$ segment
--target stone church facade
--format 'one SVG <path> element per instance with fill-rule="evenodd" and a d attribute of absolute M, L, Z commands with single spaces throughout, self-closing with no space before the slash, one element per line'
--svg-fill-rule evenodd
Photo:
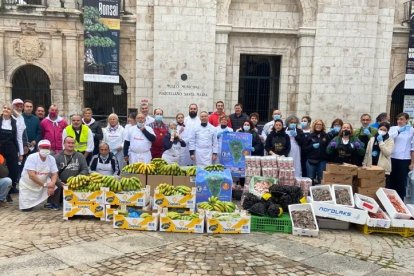
<path fill-rule="evenodd" d="M 404 78 L 409 30 L 407 24 L 401 24 L 405 18 L 403 0 L 242 0 L 131 0 L 124 2 L 121 26 L 120 74 L 125 82 L 125 108 L 136 108 L 142 102 L 148 102 L 154 107 L 163 107 L 166 117 L 174 117 L 179 110 L 186 112 L 189 104 L 194 102 L 199 104 L 201 110 L 214 111 L 214 102 L 221 100 L 225 102 L 227 113 L 231 111 L 234 104 L 241 101 L 249 112 L 259 108 L 264 121 L 268 119 L 269 110 L 274 107 L 281 109 L 284 115 L 292 114 L 303 115 L 308 114 L 313 118 L 321 118 L 328 122 L 337 117 L 356 124 L 361 113 L 377 114 L 384 111 L 393 112 L 402 111 L 401 98 L 405 92 L 400 89 Z M 10 101 L 13 93 L 13 77 L 17 69 L 27 64 L 33 64 L 45 71 L 50 81 L 51 101 L 61 105 L 63 114 L 71 114 L 79 111 L 85 104 L 86 86 L 83 80 L 83 30 L 81 20 L 81 1 L 65 1 L 64 8 L 59 0 L 49 0 L 41 5 L 33 5 L 29 8 L 3 4 L 8 0 L 1 0 L 3 6 L 0 11 L 0 101 Z M 394 99 L 396 89 L 400 96 Z"/>

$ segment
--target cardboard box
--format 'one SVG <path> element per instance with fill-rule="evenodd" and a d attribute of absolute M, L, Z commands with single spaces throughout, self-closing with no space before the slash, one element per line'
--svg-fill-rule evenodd
<path fill-rule="evenodd" d="M 381 178 L 379 179 L 385 178 L 385 172 L 383 168 L 376 166 L 372 166 L 370 167 L 358 168 L 358 178 L 363 179 L 368 179 Z"/>
<path fill-rule="evenodd" d="M 412 217 L 411 213 L 399 196 L 397 192 L 395 190 L 383 188 L 379 188 L 376 193 L 377 196 L 383 206 L 384 206 L 385 210 L 389 215 L 391 219 L 404 219 L 408 220 Z M 403 208 L 402 212 L 397 211 L 389 199 L 388 196 L 394 196 L 399 203 L 399 205 Z"/>
<path fill-rule="evenodd" d="M 73 204 L 67 203 L 64 202 L 63 207 L 63 218 L 67 220 L 69 218 L 76 216 L 91 216 L 105 220 L 105 205 L 97 203 L 77 203 Z"/>
<path fill-rule="evenodd" d="M 198 217 L 191 220 L 190 221 L 186 220 L 174 220 L 168 217 L 167 218 L 167 213 L 165 209 L 163 209 L 163 211 L 160 215 L 160 231 L 163 232 L 169 232 L 192 233 L 204 233 L 204 220 L 205 216 L 204 212 L 202 212 L 198 213 Z"/>
<path fill-rule="evenodd" d="M 173 176 L 173 183 L 171 183 L 175 186 L 182 186 L 195 187 L 195 176 Z"/>
<path fill-rule="evenodd" d="M 349 222 L 337 220 L 336 219 L 324 218 L 319 217 L 317 218 L 318 226 L 321 229 L 344 230 L 349 230 L 350 224 Z"/>
<path fill-rule="evenodd" d="M 104 204 L 104 196 L 105 196 L 103 191 L 87 192 L 76 192 L 72 190 L 69 190 L 67 186 L 64 186 L 63 195 L 63 200 L 64 204 L 65 202 L 69 204 L 94 204 L 92 203 Z"/>
<path fill-rule="evenodd" d="M 331 218 L 339 220 L 363 225 L 366 224 L 368 216 L 368 212 L 365 210 L 356 209 L 344 206 L 338 205 L 322 202 L 317 202 L 312 202 L 314 212 L 316 216 L 323 217 Z"/>
<path fill-rule="evenodd" d="M 332 173 L 324 171 L 323 174 L 323 184 L 347 184 L 352 185 L 353 183 L 353 175 L 347 174 L 340 174 Z"/>
<path fill-rule="evenodd" d="M 318 236 L 319 232 L 319 228 L 312 205 L 313 204 L 293 204 L 288 206 L 289 210 L 289 214 L 291 218 L 292 216 L 292 211 L 299 210 L 307 210 L 307 209 L 311 210 L 316 228 L 317 229 L 306 229 L 298 228 L 295 224 L 293 220 L 292 221 L 292 233 L 293 235 L 302 236 Z"/>
<path fill-rule="evenodd" d="M 147 185 L 151 186 L 150 187 L 150 195 L 153 196 L 154 194 L 154 192 L 157 186 L 162 183 L 173 184 L 173 181 L 172 176 L 160 175 L 148 175 L 147 178 Z"/>
<path fill-rule="evenodd" d="M 383 214 L 385 218 L 386 219 L 382 219 L 374 218 L 370 217 L 370 214 L 368 214 L 367 225 L 371 227 L 388 228 L 390 228 L 391 224 L 391 221 L 389 217 L 383 210 L 379 209 L 378 212 Z"/>
<path fill-rule="evenodd" d="M 333 185 L 332 186 L 332 194 L 334 201 L 335 204 L 343 206 L 352 207 L 353 209 L 354 205 L 354 200 L 352 186 L 346 185 L 341 185 L 335 184 Z M 337 202 L 337 200 L 335 192 L 336 189 L 346 189 L 348 192 L 350 198 L 351 204 L 352 205 L 342 205 Z"/>
<path fill-rule="evenodd" d="M 111 205 L 105 205 L 105 221 L 108 222 L 112 222 L 113 220 L 114 213 L 117 209 L 119 207 L 111 207 Z"/>
<path fill-rule="evenodd" d="M 145 231 L 156 231 L 158 230 L 159 218 L 159 213 L 154 213 L 148 212 L 149 216 L 145 218 L 135 218 L 127 217 L 123 214 L 119 214 L 118 211 L 115 211 L 114 214 L 113 224 L 113 228 L 122 229 L 136 230 Z"/>
<path fill-rule="evenodd" d="M 368 212 L 377 213 L 379 209 L 379 205 L 373 198 L 356 193 L 354 195 L 355 208 L 356 207 L 363 210 L 367 210 Z"/>
<path fill-rule="evenodd" d="M 326 172 L 328 172 L 334 174 L 341 174 L 355 176 L 358 174 L 358 167 L 354 165 L 348 164 L 340 164 L 328 163 L 326 166 Z"/>
<path fill-rule="evenodd" d="M 355 192 L 357 192 L 358 193 L 366 196 L 375 198 L 376 197 L 376 193 L 378 189 L 377 187 L 371 188 L 366 188 L 356 187 Z"/>
<path fill-rule="evenodd" d="M 136 206 L 143 207 L 147 206 L 150 202 L 151 199 L 150 194 L 150 186 L 148 186 L 148 185 L 144 187 L 146 188 L 139 191 L 128 191 L 117 193 L 110 191 L 109 192 L 109 188 L 103 188 L 105 192 L 105 204 L 114 205 L 119 205 Z"/>
<path fill-rule="evenodd" d="M 143 174 L 124 173 L 122 173 L 119 175 L 123 178 L 128 178 L 135 177 L 139 178 L 143 187 L 145 187 L 147 184 L 147 175 Z"/>
<path fill-rule="evenodd" d="M 238 234 L 242 233 L 243 234 L 250 233 L 251 216 L 248 213 L 244 211 L 245 212 L 227 213 L 211 212 L 207 212 L 206 215 L 207 233 L 219 234 Z M 216 217 L 219 216 L 224 216 L 228 215 L 233 217 L 228 220 L 221 220 L 220 217 Z"/>
<path fill-rule="evenodd" d="M 414 219 L 391 219 L 391 227 L 397 227 L 410 228 L 414 228 Z"/>
<path fill-rule="evenodd" d="M 362 178 L 358 179 L 357 186 L 363 188 L 376 188 L 385 187 L 385 177 L 383 178 Z"/>
<path fill-rule="evenodd" d="M 331 186 L 327 185 L 316 185 L 318 186 L 314 186 L 310 187 L 310 197 L 312 202 L 316 200 L 314 197 L 314 191 L 317 190 L 322 189 L 320 190 L 325 190 L 329 191 L 329 192 L 331 196 L 331 200 L 323 201 L 325 202 L 334 203 L 334 199 L 332 194 L 332 190 Z"/>
<path fill-rule="evenodd" d="M 185 195 L 178 195 L 166 196 L 158 192 L 158 189 L 155 190 L 153 205 L 154 210 L 158 210 L 164 208 L 187 208 L 193 211 L 195 210 L 196 202 L 196 188 L 192 188 L 192 190 L 191 194 Z"/>

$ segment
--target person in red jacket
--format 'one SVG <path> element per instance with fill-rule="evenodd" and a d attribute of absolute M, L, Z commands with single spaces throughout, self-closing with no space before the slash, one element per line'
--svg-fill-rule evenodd
<path fill-rule="evenodd" d="M 154 115 L 155 121 L 148 125 L 153 129 L 156 137 L 155 141 L 152 142 L 151 151 L 152 158 L 161 158 L 164 151 L 163 144 L 163 140 L 169 130 L 168 125 L 166 125 L 163 121 L 163 110 L 159 108 L 158 108 L 154 110 Z"/>
<path fill-rule="evenodd" d="M 216 111 L 209 115 L 208 120 L 209 123 L 215 127 L 217 127 L 220 123 L 220 117 L 224 115 L 225 115 L 224 110 L 224 102 L 222 101 L 217 101 L 216 104 Z M 230 120 L 228 120 L 227 126 L 231 128 L 232 128 L 232 125 Z"/>
<path fill-rule="evenodd" d="M 63 130 L 68 126 L 67 122 L 61 117 L 58 114 L 59 111 L 57 105 L 52 104 L 49 109 L 48 116 L 40 122 L 42 138 L 50 141 L 51 145 L 51 154 L 53 155 L 58 154 L 62 151 L 63 147 L 62 136 Z"/>

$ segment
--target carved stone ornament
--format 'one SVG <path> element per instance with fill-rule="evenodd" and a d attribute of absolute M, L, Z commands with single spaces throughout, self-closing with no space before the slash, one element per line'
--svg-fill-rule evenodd
<path fill-rule="evenodd" d="M 15 40 L 14 43 L 14 49 L 16 53 L 19 57 L 23 59 L 27 62 L 31 62 L 35 60 L 36 60 L 42 56 L 45 50 L 45 48 L 43 42 L 39 40 L 36 36 L 21 36 L 19 40 Z"/>

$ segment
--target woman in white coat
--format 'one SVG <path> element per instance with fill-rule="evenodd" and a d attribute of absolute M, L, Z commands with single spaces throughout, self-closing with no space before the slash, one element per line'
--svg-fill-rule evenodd
<path fill-rule="evenodd" d="M 391 154 L 393 150 L 394 146 L 394 140 L 389 136 L 388 132 L 390 128 L 390 124 L 386 122 L 379 123 L 378 132 L 374 137 L 371 137 L 367 145 L 363 165 L 369 167 L 373 165 L 381 167 L 385 170 L 386 180 L 386 185 L 389 186 L 389 179 L 392 168 L 391 163 Z"/>
<path fill-rule="evenodd" d="M 58 178 L 58 171 L 55 158 L 50 154 L 51 143 L 47 140 L 41 140 L 38 144 L 39 151 L 28 156 L 24 166 L 19 184 L 19 208 L 23 211 L 31 211 L 36 206 L 43 202 L 50 196 L 54 194 L 56 187 L 56 182 Z M 59 202 L 54 202 L 44 206 L 54 210 L 59 210 Z"/>
<path fill-rule="evenodd" d="M 124 162 L 123 149 L 125 131 L 123 127 L 119 123 L 119 119 L 117 114 L 113 113 L 108 116 L 107 123 L 107 127 L 103 129 L 103 141 L 109 145 L 110 152 L 114 155 L 118 162 L 119 168 L 121 171 L 124 166 Z"/>

